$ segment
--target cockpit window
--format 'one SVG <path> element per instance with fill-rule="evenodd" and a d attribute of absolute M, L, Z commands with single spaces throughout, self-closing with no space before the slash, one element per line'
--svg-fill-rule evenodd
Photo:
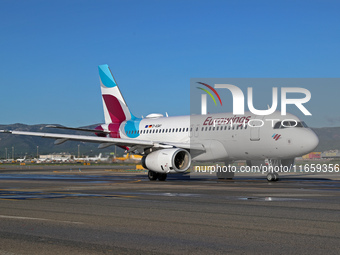
<path fill-rule="evenodd" d="M 301 123 L 303 127 L 308 128 L 307 124 L 303 121 Z"/>
<path fill-rule="evenodd" d="M 281 122 L 277 122 L 274 126 L 274 129 L 279 129 L 281 125 Z"/>
<path fill-rule="evenodd" d="M 279 122 L 275 123 L 274 128 L 275 129 L 280 129 L 293 127 L 304 128 L 308 128 L 308 126 L 304 123 L 306 122 L 300 121 L 302 122 L 295 121 L 297 122 L 293 121 L 281 121 L 283 122 Z"/>

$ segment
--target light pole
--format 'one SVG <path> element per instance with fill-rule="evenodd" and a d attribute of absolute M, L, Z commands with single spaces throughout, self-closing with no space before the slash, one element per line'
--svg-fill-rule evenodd
<path fill-rule="evenodd" d="M 8 159 L 7 150 L 7 148 L 5 148 L 5 150 L 6 156 L 5 154 L 6 161 Z"/>
<path fill-rule="evenodd" d="M 39 151 L 38 153 L 39 146 L 37 146 L 37 160 L 39 157 Z"/>
<path fill-rule="evenodd" d="M 14 161 L 14 147 L 12 145 L 12 158 Z"/>
<path fill-rule="evenodd" d="M 78 144 L 78 158 L 80 158 L 80 144 Z"/>

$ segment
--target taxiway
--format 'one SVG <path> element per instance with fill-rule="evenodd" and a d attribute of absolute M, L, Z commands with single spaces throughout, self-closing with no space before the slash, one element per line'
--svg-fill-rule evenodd
<path fill-rule="evenodd" d="M 288 175 L 279 182 L 268 183 L 263 176 L 240 175 L 233 180 L 219 181 L 215 179 L 192 179 L 187 175 L 170 175 L 166 182 L 150 182 L 145 173 L 122 171 L 107 166 L 99 167 L 45 167 L 16 167 L 10 168 L 0 167 L 0 254 L 228 254 L 340 254 L 340 181 L 337 175 L 326 176 L 306 175 Z"/>

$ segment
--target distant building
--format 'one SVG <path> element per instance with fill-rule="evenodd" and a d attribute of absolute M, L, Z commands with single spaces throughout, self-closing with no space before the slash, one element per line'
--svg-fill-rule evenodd
<path fill-rule="evenodd" d="M 39 155 L 39 160 L 42 161 L 52 161 L 65 162 L 71 160 L 73 157 L 73 155 L 65 153 L 59 153 L 61 154 L 54 153 L 56 154 L 43 155 Z"/>
<path fill-rule="evenodd" d="M 302 155 L 302 159 L 327 159 L 336 158 L 340 158 L 340 154 L 339 150 L 330 150 L 320 153 L 322 152 L 312 152 L 303 156 Z"/>
<path fill-rule="evenodd" d="M 330 151 L 326 151 L 321 154 L 321 157 L 324 158 L 339 158 L 340 156 L 339 150 L 328 150 Z"/>
<path fill-rule="evenodd" d="M 321 157 L 321 152 L 312 152 L 303 156 L 302 155 L 302 159 L 320 159 Z"/>

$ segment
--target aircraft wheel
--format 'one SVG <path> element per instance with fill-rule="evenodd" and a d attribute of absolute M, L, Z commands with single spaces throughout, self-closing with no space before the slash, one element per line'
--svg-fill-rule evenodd
<path fill-rule="evenodd" d="M 271 182 L 274 181 L 275 177 L 273 173 L 268 173 L 267 176 L 267 181 Z"/>
<path fill-rule="evenodd" d="M 165 181 L 167 177 L 167 174 L 165 173 L 163 174 L 159 173 L 158 176 L 158 180 L 161 181 Z"/>
<path fill-rule="evenodd" d="M 280 180 L 279 179 L 279 175 L 276 173 L 268 173 L 267 176 L 267 181 L 271 182 L 276 181 Z"/>
<path fill-rule="evenodd" d="M 157 180 L 159 174 L 156 172 L 149 170 L 148 173 L 148 177 L 150 181 L 154 181 Z"/>

